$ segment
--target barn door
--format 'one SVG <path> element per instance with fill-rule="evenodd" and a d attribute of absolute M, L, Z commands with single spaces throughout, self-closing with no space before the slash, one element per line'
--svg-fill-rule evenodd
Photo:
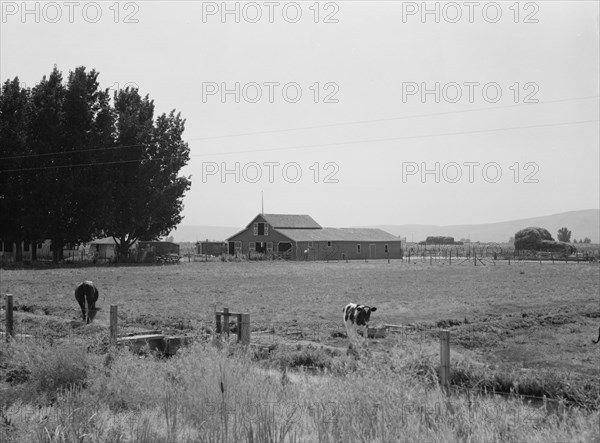
<path fill-rule="evenodd" d="M 376 244 L 369 244 L 369 258 L 376 258 Z"/>

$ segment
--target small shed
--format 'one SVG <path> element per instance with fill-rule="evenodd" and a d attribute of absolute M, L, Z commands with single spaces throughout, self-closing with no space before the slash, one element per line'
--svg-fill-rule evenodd
<path fill-rule="evenodd" d="M 115 257 L 116 253 L 116 243 L 112 237 L 103 238 L 94 240 L 90 243 L 90 254 L 95 254 L 98 258 L 103 259 L 111 259 Z"/>

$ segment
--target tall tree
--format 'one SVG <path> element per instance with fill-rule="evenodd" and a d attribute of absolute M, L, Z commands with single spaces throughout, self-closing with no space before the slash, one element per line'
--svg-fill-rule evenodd
<path fill-rule="evenodd" d="M 181 220 L 182 200 L 185 193 L 191 186 L 190 177 L 179 176 L 180 170 L 189 162 L 189 146 L 181 139 L 186 122 L 173 110 L 168 115 L 162 114 L 154 121 L 154 104 L 147 95 L 142 99 L 137 90 L 128 88 L 115 93 L 114 104 L 117 115 L 116 130 L 120 163 L 109 171 L 112 187 L 111 216 L 105 232 L 114 238 L 117 245 L 117 257 L 126 258 L 129 248 L 138 240 L 151 240 L 168 234 Z"/>
<path fill-rule="evenodd" d="M 27 143 L 27 130 L 29 114 L 29 91 L 21 87 L 19 78 L 4 83 L 0 91 L 0 172 L 0 196 L 0 239 L 12 243 L 16 243 L 15 261 L 22 261 L 22 251 L 21 244 L 23 240 L 31 240 L 31 231 L 29 227 L 29 220 L 31 208 L 34 203 L 29 192 L 31 183 L 28 175 L 19 173 L 26 163 L 25 156 L 30 153 Z"/>
<path fill-rule="evenodd" d="M 570 242 L 571 235 L 571 231 L 570 231 L 565 227 L 563 227 L 558 230 L 558 240 L 564 242 Z"/>
<path fill-rule="evenodd" d="M 87 73 L 85 67 L 79 67 L 70 72 L 66 87 L 63 83 L 62 73 L 55 67 L 48 79 L 44 78 L 32 91 L 32 106 L 29 142 L 32 150 L 38 155 L 32 164 L 42 169 L 35 171 L 35 178 L 38 184 L 34 189 L 33 194 L 39 206 L 37 216 L 45 224 L 45 237 L 51 239 L 54 262 L 62 257 L 63 246 L 67 243 L 80 243 L 90 240 L 95 232 L 100 230 L 100 219 L 104 190 L 99 186 L 101 175 L 95 168 L 105 143 L 110 143 L 112 128 L 108 103 L 108 93 L 100 91 L 95 70 Z"/>

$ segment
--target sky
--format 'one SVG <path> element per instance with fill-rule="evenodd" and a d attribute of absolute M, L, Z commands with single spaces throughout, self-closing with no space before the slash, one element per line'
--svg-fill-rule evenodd
<path fill-rule="evenodd" d="M 192 186 L 184 198 L 183 225 L 245 226 L 263 208 L 266 213 L 309 214 L 323 226 L 353 226 L 387 224 L 478 224 L 600 207 L 599 64 L 599 3 L 595 1 L 479 2 L 404 2 L 400 1 L 268 2 L 137 1 L 133 2 L 1 2 L 0 30 L 0 79 L 18 78 L 27 86 L 33 86 L 56 65 L 65 74 L 79 66 L 98 71 L 101 87 L 115 89 L 133 85 L 153 99 L 158 114 L 174 109 L 186 119 L 185 137 L 192 156 L 182 174 L 191 176 Z"/>

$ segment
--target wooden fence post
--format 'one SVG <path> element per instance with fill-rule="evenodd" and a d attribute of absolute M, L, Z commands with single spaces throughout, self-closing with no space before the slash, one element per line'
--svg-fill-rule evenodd
<path fill-rule="evenodd" d="M 222 332 L 226 333 L 228 336 L 230 332 L 229 325 L 229 316 L 230 318 L 229 312 L 229 308 L 223 308 L 223 327 Z"/>
<path fill-rule="evenodd" d="M 14 333 L 13 310 L 13 295 L 9 294 L 6 294 L 6 341 L 9 341 L 9 337 L 14 337 Z"/>
<path fill-rule="evenodd" d="M 215 314 L 216 328 L 216 334 L 221 334 L 222 330 L 221 315 L 218 313 Z"/>
<path fill-rule="evenodd" d="M 238 340 L 244 345 L 250 345 L 250 313 L 238 314 Z"/>
<path fill-rule="evenodd" d="M 118 332 L 118 305 L 110 305 L 110 345 L 116 346 L 117 342 Z"/>
<path fill-rule="evenodd" d="M 440 384 L 447 394 L 449 394 L 450 370 L 450 330 L 441 330 L 440 333 Z"/>

